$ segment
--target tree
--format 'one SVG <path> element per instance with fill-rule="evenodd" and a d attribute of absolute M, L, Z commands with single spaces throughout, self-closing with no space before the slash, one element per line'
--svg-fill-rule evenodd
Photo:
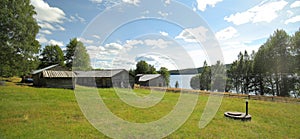
<path fill-rule="evenodd" d="M 200 88 L 200 80 L 201 74 L 196 74 L 198 75 L 193 76 L 190 81 L 190 85 L 192 89 L 199 90 Z"/>
<path fill-rule="evenodd" d="M 177 82 L 176 80 L 175 87 L 176 88 L 180 87 L 179 86 L 178 80 Z"/>
<path fill-rule="evenodd" d="M 63 52 L 59 46 L 57 45 L 49 45 L 44 48 L 42 54 L 41 52 L 41 56 L 42 58 L 40 59 L 41 63 L 39 68 L 43 68 L 51 65 L 58 64 L 62 66 L 64 66 L 64 57 Z"/>
<path fill-rule="evenodd" d="M 169 86 L 170 79 L 170 75 L 169 70 L 165 67 L 161 67 L 158 73 L 162 75 L 164 78 L 167 86 Z"/>
<path fill-rule="evenodd" d="M 208 66 L 206 61 L 205 60 L 202 68 L 202 72 L 200 76 L 200 90 L 210 90 L 211 86 L 211 70 L 209 66 Z"/>
<path fill-rule="evenodd" d="M 293 58 L 293 74 L 294 72 L 293 76 L 294 90 L 294 95 L 295 97 L 299 97 L 300 95 L 300 27 L 299 30 L 293 35 L 291 41 L 292 39 L 292 48 L 293 52 L 295 55 Z"/>
<path fill-rule="evenodd" d="M 214 91 L 224 92 L 225 91 L 226 79 L 226 67 L 220 62 L 222 61 L 217 61 L 217 63 L 216 64 L 211 66 L 211 90 Z M 201 82 L 200 83 L 201 85 Z"/>
<path fill-rule="evenodd" d="M 149 64 L 149 66 L 148 64 L 149 68 L 147 72 L 149 74 L 157 74 L 156 70 L 154 66 Z"/>
<path fill-rule="evenodd" d="M 138 74 L 146 74 L 150 72 L 148 72 L 149 70 L 149 66 L 147 62 L 142 60 L 140 61 L 136 64 L 136 68 L 135 72 L 136 76 Z"/>
<path fill-rule="evenodd" d="M 129 70 L 129 74 L 134 76 L 135 74 L 135 70 L 131 69 Z"/>
<path fill-rule="evenodd" d="M 65 58 L 67 62 L 66 66 L 70 69 L 72 68 L 74 70 L 89 70 L 91 69 L 90 58 L 85 47 L 82 42 L 78 41 L 76 38 L 72 38 L 74 39 L 71 39 L 69 45 L 68 43 L 67 48 Z"/>
<path fill-rule="evenodd" d="M 263 44 L 259 49 L 254 58 L 253 65 L 254 83 L 255 88 L 258 90 L 260 95 L 264 95 L 265 93 L 265 88 L 266 84 L 265 83 L 266 79 L 263 77 L 266 77 L 267 65 L 266 61 L 267 63 L 266 56 L 267 56 L 265 51 L 266 51 L 265 47 Z"/>
<path fill-rule="evenodd" d="M 36 36 L 39 30 L 39 27 L 36 20 L 33 17 L 36 13 L 33 6 L 30 4 L 30 0 L 1 0 L 0 3 L 0 64 L 1 62 L 0 71 L 0 76 L 18 76 L 22 75 L 27 74 L 34 69 L 35 69 L 38 63 L 38 59 L 37 55 L 39 52 L 40 47 L 39 43 L 36 39 Z"/>
<path fill-rule="evenodd" d="M 290 47 L 291 47 L 290 42 L 290 36 L 283 30 L 276 30 L 273 35 L 270 36 L 270 37 L 265 44 L 268 48 L 269 58 L 270 63 L 272 63 L 268 69 L 272 74 L 275 85 L 275 89 L 276 95 L 281 96 L 289 96 L 289 93 L 291 89 L 289 83 L 288 75 L 291 71 L 291 61 L 288 59 L 292 59 L 291 54 L 289 51 Z M 273 95 L 275 95 L 274 92 Z"/>

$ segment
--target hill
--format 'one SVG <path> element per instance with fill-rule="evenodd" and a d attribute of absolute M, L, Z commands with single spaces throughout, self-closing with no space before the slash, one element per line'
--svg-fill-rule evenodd
<path fill-rule="evenodd" d="M 203 67 L 198 67 L 200 68 L 190 68 L 186 69 L 174 70 L 170 70 L 170 74 L 173 75 L 188 75 L 201 73 L 203 69 Z M 227 69 L 231 69 L 230 68 L 232 64 L 227 64 L 225 65 Z"/>

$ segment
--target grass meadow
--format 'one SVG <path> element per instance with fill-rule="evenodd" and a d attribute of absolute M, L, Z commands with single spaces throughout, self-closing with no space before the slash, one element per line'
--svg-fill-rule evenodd
<path fill-rule="evenodd" d="M 35 88 L 27 86 L 16 85 L 8 81 L 5 86 L 0 86 L 0 138 L 108 138 L 92 126 L 86 119 L 82 113 L 77 103 L 73 90 L 64 89 L 42 88 Z M 176 131 L 165 138 L 300 138 L 300 104 L 294 103 L 271 102 L 254 100 L 249 100 L 249 112 L 252 116 L 252 121 L 248 122 L 243 122 L 226 118 L 222 115 L 226 111 L 244 111 L 245 100 L 240 98 L 232 98 L 224 97 L 220 108 L 213 120 L 203 129 L 198 129 L 198 124 L 208 98 L 208 95 L 200 95 L 197 104 L 192 114 L 186 122 Z M 99 89 L 99 93 L 106 104 L 114 114 L 125 120 L 135 122 L 148 122 L 159 119 L 170 112 L 178 100 L 179 93 L 166 93 L 161 102 L 154 106 L 146 109 L 131 107 L 121 101 L 115 93 L 113 89 Z M 150 90 L 136 89 L 135 92 L 140 95 L 147 95 Z"/>

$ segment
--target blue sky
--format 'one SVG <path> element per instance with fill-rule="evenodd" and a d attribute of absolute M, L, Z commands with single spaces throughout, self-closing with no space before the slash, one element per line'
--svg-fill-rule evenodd
<path fill-rule="evenodd" d="M 37 15 L 35 16 L 41 28 L 39 33 L 36 39 L 44 46 L 50 44 L 58 44 L 63 50 L 70 40 L 75 37 L 81 40 L 85 44 L 92 61 L 92 65 L 96 68 L 123 68 L 127 69 L 132 68 L 138 60 L 145 60 L 157 68 L 164 66 L 170 69 L 192 68 L 202 66 L 204 59 L 213 64 L 217 58 L 226 63 L 230 63 L 237 58 L 238 52 L 257 50 L 276 29 L 284 29 L 291 35 L 300 28 L 300 1 L 284 0 L 253 0 L 249 1 L 227 0 L 149 0 L 60 0 L 31 0 L 31 2 L 36 8 Z"/>

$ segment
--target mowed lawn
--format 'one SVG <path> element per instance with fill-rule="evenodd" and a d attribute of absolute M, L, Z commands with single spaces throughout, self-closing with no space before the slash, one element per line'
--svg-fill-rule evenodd
<path fill-rule="evenodd" d="M 5 86 L 0 86 L 0 138 L 108 138 L 96 129 L 86 120 L 77 103 L 73 90 L 63 89 L 39 88 L 9 84 Z M 272 102 L 249 100 L 249 112 L 253 118 L 251 122 L 243 122 L 229 119 L 224 117 L 223 114 L 226 111 L 244 111 L 245 99 L 224 97 L 220 108 L 213 120 L 203 129 L 199 129 L 198 125 L 207 100 L 208 96 L 204 95 L 199 95 L 198 103 L 192 114 L 183 126 L 165 138 L 300 138 L 300 104 Z M 99 89 L 99 92 L 107 106 L 118 116 L 128 121 L 145 123 L 156 120 L 164 116 L 170 112 L 178 100 L 179 93 L 166 93 L 161 102 L 154 106 L 146 109 L 132 107 L 122 102 L 115 93 L 113 89 Z M 141 95 L 147 95 L 149 90 L 136 89 L 135 92 Z"/>

